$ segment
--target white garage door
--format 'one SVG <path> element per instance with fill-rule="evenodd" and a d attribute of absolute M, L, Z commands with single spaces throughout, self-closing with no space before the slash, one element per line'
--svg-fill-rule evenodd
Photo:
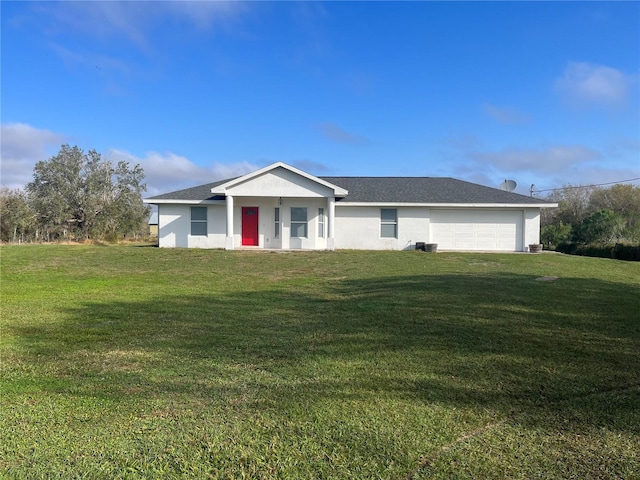
<path fill-rule="evenodd" d="M 431 217 L 431 243 L 438 243 L 438 249 L 448 250 L 485 251 L 522 251 L 522 231 L 523 215 L 522 211 L 500 210 L 479 210 L 475 211 L 465 210 L 437 210 L 433 209 Z"/>

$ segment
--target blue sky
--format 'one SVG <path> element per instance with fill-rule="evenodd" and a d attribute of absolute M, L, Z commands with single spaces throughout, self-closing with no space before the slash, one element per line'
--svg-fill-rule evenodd
<path fill-rule="evenodd" d="M 563 186 L 610 182 L 640 177 L 640 2 L 15 2 L 1 2 L 1 59 L 2 185 L 18 187 L 31 180 L 34 163 L 54 155 L 63 142 L 98 151 L 113 161 L 124 160 L 144 166 L 150 195 L 235 176 L 280 160 L 317 175 L 390 176 L 449 176 L 497 187 L 505 179 L 516 179 L 520 193 Z"/>

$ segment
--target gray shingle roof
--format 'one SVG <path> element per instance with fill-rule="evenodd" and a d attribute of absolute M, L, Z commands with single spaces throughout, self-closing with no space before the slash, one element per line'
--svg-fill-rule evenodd
<path fill-rule="evenodd" d="M 356 202 L 425 203 L 445 203 L 530 204 L 546 203 L 538 199 L 531 197 L 484 186 L 448 177 L 319 177 L 326 181 L 340 186 L 349 192 L 348 196 L 340 201 L 345 203 Z"/>
<path fill-rule="evenodd" d="M 447 177 L 317 177 L 349 191 L 347 197 L 337 200 L 341 203 L 369 202 L 374 203 L 392 203 L 463 204 L 473 203 L 480 204 L 534 204 L 549 203 L 536 198 L 505 191 Z M 151 204 L 155 200 L 177 200 L 198 202 L 205 200 L 224 200 L 224 196 L 212 194 L 210 189 L 234 179 L 226 179 L 220 181 L 155 196 L 147 199 Z"/>
<path fill-rule="evenodd" d="M 148 198 L 149 201 L 156 200 L 181 200 L 192 201 L 215 200 L 224 200 L 226 197 L 219 195 L 215 195 L 211 193 L 211 189 L 238 177 L 228 179 L 222 180 L 215 182 L 176 191 L 163 194 Z"/>

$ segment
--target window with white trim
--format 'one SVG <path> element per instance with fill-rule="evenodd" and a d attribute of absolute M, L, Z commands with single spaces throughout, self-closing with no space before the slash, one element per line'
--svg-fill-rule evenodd
<path fill-rule="evenodd" d="M 290 222 L 291 238 L 307 238 L 307 208 L 303 207 L 291 207 L 291 220 Z"/>
<path fill-rule="evenodd" d="M 274 211 L 274 238 L 278 239 L 279 237 L 280 239 L 280 208 L 276 207 Z"/>
<path fill-rule="evenodd" d="M 382 238 L 397 238 L 397 229 L 398 225 L 397 216 L 397 209 L 381 209 L 381 234 L 380 234 Z"/>
<path fill-rule="evenodd" d="M 198 236 L 207 236 L 207 207 L 191 207 L 191 235 Z"/>
<path fill-rule="evenodd" d="M 324 208 L 319 208 L 318 211 L 318 237 L 323 238 L 325 237 L 325 225 Z"/>

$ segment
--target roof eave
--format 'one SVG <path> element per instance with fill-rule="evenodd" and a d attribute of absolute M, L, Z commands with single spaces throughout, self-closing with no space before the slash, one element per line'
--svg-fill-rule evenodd
<path fill-rule="evenodd" d="M 444 202 L 440 203 L 434 202 L 380 202 L 376 201 L 368 202 L 354 202 L 345 201 L 336 203 L 336 207 L 357 206 L 404 207 L 435 207 L 458 208 L 478 208 L 482 207 L 487 208 L 550 208 L 557 207 L 559 204 L 539 203 L 532 204 L 524 203 L 481 203 L 477 202 L 471 203 L 450 203 Z"/>
<path fill-rule="evenodd" d="M 150 198 L 146 199 L 143 199 L 143 203 L 155 205 L 160 204 L 189 204 L 193 205 L 198 204 L 214 204 L 224 205 L 226 201 L 222 200 L 211 200 L 207 199 L 203 200 L 196 200 L 174 199 L 159 199 Z"/>

